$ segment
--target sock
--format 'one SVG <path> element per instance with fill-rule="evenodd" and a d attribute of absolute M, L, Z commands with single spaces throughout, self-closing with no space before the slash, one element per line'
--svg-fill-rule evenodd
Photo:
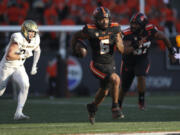
<path fill-rule="evenodd" d="M 122 107 L 122 101 L 120 100 L 118 100 L 120 110 Z"/>
<path fill-rule="evenodd" d="M 23 108 L 23 106 L 18 105 L 16 111 L 16 113 L 20 113 L 21 115 Z"/>
<path fill-rule="evenodd" d="M 139 99 L 138 99 L 140 104 L 143 105 L 144 105 L 144 103 L 145 95 L 144 97 L 145 93 L 143 92 L 139 92 Z"/>
<path fill-rule="evenodd" d="M 112 106 L 112 108 L 116 108 L 119 107 L 118 103 L 114 103 L 113 101 Z"/>
<path fill-rule="evenodd" d="M 23 108 L 27 98 L 27 92 L 20 91 L 18 97 L 18 103 L 16 111 L 16 113 L 22 113 Z"/>

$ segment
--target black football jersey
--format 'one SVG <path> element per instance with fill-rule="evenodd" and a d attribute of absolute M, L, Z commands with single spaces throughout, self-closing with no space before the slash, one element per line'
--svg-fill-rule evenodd
<path fill-rule="evenodd" d="M 139 43 L 139 48 L 137 48 L 137 49 L 133 51 L 133 53 L 127 55 L 125 54 L 124 53 L 123 58 L 124 62 L 129 60 L 133 60 L 132 61 L 137 57 L 146 57 L 152 41 L 156 32 L 157 32 L 157 28 L 152 24 L 147 24 L 144 32 L 141 36 L 139 35 L 135 35 L 137 34 L 132 33 L 130 28 L 128 28 L 122 31 L 123 36 L 123 40 L 126 41 L 131 41 L 132 43 L 134 42 Z M 133 44 L 132 45 L 133 47 Z"/>
<path fill-rule="evenodd" d="M 111 63 L 114 59 L 113 60 L 113 55 L 115 47 L 116 39 L 116 34 L 120 32 L 120 25 L 117 23 L 111 23 L 111 25 L 105 30 L 98 29 L 94 24 L 88 24 L 83 28 L 83 32 L 87 35 L 91 48 L 92 52 L 92 58 L 94 62 L 105 64 Z"/>

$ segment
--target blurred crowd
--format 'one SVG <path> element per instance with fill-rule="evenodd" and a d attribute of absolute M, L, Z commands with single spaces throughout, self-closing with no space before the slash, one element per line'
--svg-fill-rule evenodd
<path fill-rule="evenodd" d="M 80 25 L 90 23 L 92 19 L 91 18 L 93 10 L 98 6 L 103 6 L 109 8 L 112 14 L 112 19 L 118 22 L 123 25 L 128 24 L 131 16 L 135 13 L 139 11 L 139 0 L 0 0 L 0 25 L 20 25 L 26 19 L 32 19 L 38 23 L 38 25 Z M 161 30 L 166 32 L 169 37 L 177 33 L 180 33 L 180 21 L 179 16 L 176 10 L 172 8 L 170 3 L 166 0 L 145 0 L 145 12 L 148 17 L 150 22 L 154 24 Z M 51 33 L 50 35 L 53 39 L 57 38 L 57 33 Z M 49 37 L 48 35 L 44 37 Z"/>

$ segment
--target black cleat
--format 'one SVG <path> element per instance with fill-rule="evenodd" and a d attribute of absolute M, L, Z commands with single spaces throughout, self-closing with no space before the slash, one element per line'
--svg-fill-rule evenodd
<path fill-rule="evenodd" d="M 87 104 L 88 116 L 89 122 L 93 125 L 95 122 L 95 114 L 97 110 L 97 108 L 95 104 Z"/>
<path fill-rule="evenodd" d="M 145 106 L 144 103 L 139 102 L 138 105 L 139 105 L 139 109 L 143 111 L 145 110 Z"/>
<path fill-rule="evenodd" d="M 113 119 L 117 119 L 124 118 L 125 117 L 123 113 L 122 112 L 119 107 L 116 107 L 112 108 L 112 117 Z"/>

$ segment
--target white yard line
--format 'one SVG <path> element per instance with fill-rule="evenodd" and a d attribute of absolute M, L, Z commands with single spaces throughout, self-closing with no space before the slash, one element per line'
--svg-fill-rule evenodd
<path fill-rule="evenodd" d="M 48 100 L 50 101 L 46 100 L 45 101 L 43 100 L 31 100 L 28 102 L 38 104 L 54 104 L 67 105 L 71 104 L 72 105 L 86 105 L 85 103 L 79 102 L 64 101 L 56 101 Z M 170 105 L 147 105 L 147 108 L 153 108 L 162 109 L 166 109 L 173 110 L 180 109 L 180 106 Z M 124 104 L 124 106 L 132 108 L 137 107 L 137 104 Z M 111 103 L 107 104 L 104 103 L 100 105 L 104 106 L 108 106 L 112 105 L 110 104 Z"/>
<path fill-rule="evenodd" d="M 151 132 L 149 133 L 96 133 L 92 134 L 94 133 L 88 134 L 66 134 L 69 135 L 180 135 L 180 132 Z M 59 135 L 57 134 L 52 134 L 55 135 Z"/>

